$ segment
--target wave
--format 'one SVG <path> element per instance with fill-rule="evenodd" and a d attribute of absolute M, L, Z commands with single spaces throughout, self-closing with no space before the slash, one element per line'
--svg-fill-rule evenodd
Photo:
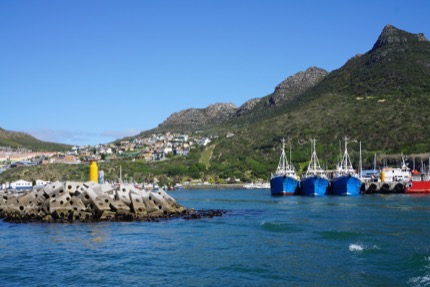
<path fill-rule="evenodd" d="M 415 277 L 408 280 L 408 285 L 416 287 L 426 286 L 430 286 L 430 274 L 427 274 L 427 275 Z"/>
<path fill-rule="evenodd" d="M 430 256 L 426 256 L 428 257 L 424 257 L 424 261 L 428 264 L 424 266 L 424 272 L 426 272 L 428 273 L 421 276 L 414 277 L 408 280 L 408 285 L 416 287 L 426 286 L 430 286 Z"/>
<path fill-rule="evenodd" d="M 352 243 L 350 244 L 349 245 L 349 251 L 354 252 L 359 252 L 373 250 L 378 250 L 380 249 L 379 246 L 375 245 L 367 246 L 363 244 L 359 243 Z"/>

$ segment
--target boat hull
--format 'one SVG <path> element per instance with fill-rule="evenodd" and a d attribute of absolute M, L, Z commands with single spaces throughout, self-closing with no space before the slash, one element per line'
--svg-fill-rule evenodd
<path fill-rule="evenodd" d="M 297 193 L 298 186 L 299 184 L 298 180 L 292 177 L 286 176 L 274 176 L 270 181 L 271 195 L 275 196 L 282 195 L 292 195 Z"/>
<path fill-rule="evenodd" d="M 361 181 L 358 177 L 348 175 L 344 175 L 333 179 L 331 182 L 331 194 L 336 195 L 359 195 L 360 193 L 361 185 Z"/>
<path fill-rule="evenodd" d="M 411 181 L 407 186 L 405 190 L 405 193 L 430 193 L 430 181 Z"/>
<path fill-rule="evenodd" d="M 305 179 L 301 180 L 300 185 L 301 195 L 312 196 L 317 196 L 326 195 L 328 192 L 329 184 L 329 180 L 325 178 L 317 176 L 310 176 L 312 177 L 303 178 Z"/>

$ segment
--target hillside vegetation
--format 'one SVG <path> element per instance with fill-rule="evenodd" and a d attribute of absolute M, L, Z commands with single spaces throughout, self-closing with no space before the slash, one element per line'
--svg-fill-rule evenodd
<path fill-rule="evenodd" d="M 54 143 L 41 141 L 26 133 L 20 132 L 8 131 L 0 128 L 0 146 L 7 147 L 16 148 L 14 149 L 20 148 L 24 148 L 29 149 L 35 151 L 65 151 L 70 149 L 70 145 Z"/>

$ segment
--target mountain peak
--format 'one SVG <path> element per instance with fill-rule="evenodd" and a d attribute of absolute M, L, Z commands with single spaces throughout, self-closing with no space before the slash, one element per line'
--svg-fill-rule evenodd
<path fill-rule="evenodd" d="M 413 34 L 399 29 L 394 26 L 389 24 L 384 27 L 380 35 L 377 40 L 372 49 L 373 50 L 389 45 L 402 43 L 411 42 L 428 41 L 423 33 Z"/>
<path fill-rule="evenodd" d="M 167 118 L 164 122 L 159 125 L 159 127 L 168 128 L 174 128 L 178 130 L 184 130 L 186 129 L 190 131 L 199 129 L 206 125 L 210 125 L 222 123 L 226 122 L 232 116 L 236 113 L 237 108 L 234 104 L 230 103 L 215 103 L 217 104 L 212 104 L 205 108 L 200 109 L 192 108 L 173 113 L 172 115 Z"/>
<path fill-rule="evenodd" d="M 300 96 L 303 92 L 319 83 L 328 73 L 326 70 L 316 67 L 311 67 L 306 70 L 299 72 L 289 77 L 276 86 L 275 90 L 271 97 L 270 97 L 268 105 L 271 106 L 275 106 L 281 102 L 291 101 Z"/>

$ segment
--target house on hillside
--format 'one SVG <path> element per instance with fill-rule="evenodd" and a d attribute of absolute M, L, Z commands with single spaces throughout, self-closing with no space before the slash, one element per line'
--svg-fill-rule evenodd
<path fill-rule="evenodd" d="M 199 144 L 200 145 L 201 145 L 205 146 L 211 142 L 211 140 L 207 137 L 200 139 Z"/>
<path fill-rule="evenodd" d="M 147 149 L 145 150 L 140 152 L 138 156 L 139 159 L 142 159 L 146 161 L 147 162 L 149 162 L 153 160 L 153 154 L 151 150 Z"/>
<path fill-rule="evenodd" d="M 154 161 L 159 160 L 165 160 L 165 155 L 163 151 L 160 151 L 154 150 L 153 155 L 153 159 Z"/>

